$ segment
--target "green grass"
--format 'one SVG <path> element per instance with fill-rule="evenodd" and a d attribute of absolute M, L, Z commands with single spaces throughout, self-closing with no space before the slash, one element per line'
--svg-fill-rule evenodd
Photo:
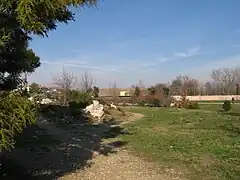
<path fill-rule="evenodd" d="M 197 102 L 202 102 L 211 103 L 212 102 L 213 103 L 224 102 L 224 100 L 213 100 L 209 101 L 201 100 L 203 101 L 199 101 Z M 240 101 L 240 100 L 235 100 L 235 102 L 239 103 Z M 231 101 L 231 100 L 230 99 L 230 101 Z"/>
<path fill-rule="evenodd" d="M 222 105 L 223 105 L 223 103 L 221 104 L 199 104 L 201 109 L 206 111 L 210 111 L 219 112 L 223 111 Z M 240 113 L 240 104 L 232 104 L 232 109 L 227 113 Z"/>
<path fill-rule="evenodd" d="M 235 105 L 233 110 L 227 114 L 218 110 L 221 110 L 221 105 L 201 105 L 202 109 L 198 110 L 155 108 L 137 108 L 131 109 L 131 111 L 141 113 L 146 116 L 142 119 L 126 126 L 134 134 L 130 136 L 122 136 L 123 139 L 129 141 L 129 143 L 134 150 L 140 154 L 142 154 L 149 159 L 154 160 L 162 167 L 170 167 L 181 170 L 189 179 L 240 179 L 240 109 L 240 105 Z"/>

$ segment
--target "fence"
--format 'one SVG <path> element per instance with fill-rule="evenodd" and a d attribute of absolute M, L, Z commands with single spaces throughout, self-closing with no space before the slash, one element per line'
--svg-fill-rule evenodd
<path fill-rule="evenodd" d="M 240 100 L 240 95 L 210 95 L 208 96 L 186 96 L 187 99 L 191 101 L 217 101 L 232 100 L 233 97 L 236 100 Z M 173 99 L 174 97 L 177 101 L 181 99 L 181 96 L 173 96 Z"/>
<path fill-rule="evenodd" d="M 187 99 L 191 101 L 217 101 L 232 100 L 233 97 L 236 101 L 240 101 L 240 95 L 214 95 L 202 96 L 198 95 L 200 96 L 186 96 Z M 116 101 L 118 102 L 122 102 L 129 103 L 133 101 L 132 97 L 128 96 L 124 97 L 117 97 Z M 113 99 L 113 97 L 110 96 L 106 97 L 101 97 L 107 101 L 112 101 Z M 171 96 L 178 101 L 181 100 L 181 96 L 177 95 L 175 96 Z"/>

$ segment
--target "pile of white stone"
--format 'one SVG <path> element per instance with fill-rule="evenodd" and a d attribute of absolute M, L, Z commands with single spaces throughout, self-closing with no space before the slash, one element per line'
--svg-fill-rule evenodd
<path fill-rule="evenodd" d="M 42 104 L 48 104 L 52 103 L 52 100 L 48 98 L 44 98 L 46 99 L 41 99 L 43 100 L 39 103 Z"/>
<path fill-rule="evenodd" d="M 104 115 L 104 106 L 97 101 L 95 100 L 94 99 L 92 104 L 88 106 L 84 109 L 82 110 L 86 113 L 89 113 L 92 117 L 97 118 L 100 120 Z"/>

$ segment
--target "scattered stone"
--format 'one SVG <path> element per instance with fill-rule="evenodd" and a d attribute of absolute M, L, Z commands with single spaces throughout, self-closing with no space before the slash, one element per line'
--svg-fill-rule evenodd
<path fill-rule="evenodd" d="M 124 105 L 129 106 L 133 106 L 133 104 L 131 103 L 127 103 Z"/>
<path fill-rule="evenodd" d="M 117 106 L 112 103 L 114 102 L 111 102 L 110 107 L 114 109 L 118 108 L 117 107 Z"/>
<path fill-rule="evenodd" d="M 117 107 L 113 104 L 109 105 L 112 106 L 110 107 L 116 109 Z"/>
<path fill-rule="evenodd" d="M 93 151 L 92 156 L 92 158 L 96 158 L 100 153 L 97 151 Z"/>

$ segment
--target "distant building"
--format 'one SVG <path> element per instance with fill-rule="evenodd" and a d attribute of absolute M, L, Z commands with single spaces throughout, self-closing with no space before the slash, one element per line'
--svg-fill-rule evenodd
<path fill-rule="evenodd" d="M 128 96 L 130 96 L 130 91 L 128 90 L 123 90 L 125 91 L 120 91 L 120 92 L 119 96 L 123 97 Z"/>
<path fill-rule="evenodd" d="M 132 94 L 131 90 L 133 89 L 129 88 L 118 88 L 114 89 L 108 88 L 104 88 L 106 89 L 99 89 L 99 96 L 102 97 L 111 97 L 115 94 L 117 95 L 115 96 L 123 97 L 127 97 L 131 96 L 131 92 Z"/>

